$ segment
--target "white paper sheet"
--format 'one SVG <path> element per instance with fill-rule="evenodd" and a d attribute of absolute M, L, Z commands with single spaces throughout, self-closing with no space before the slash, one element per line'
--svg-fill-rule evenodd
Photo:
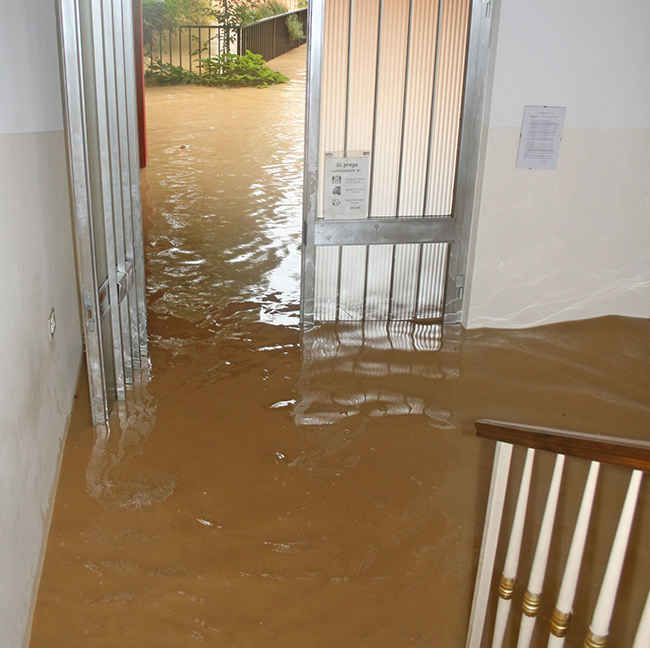
<path fill-rule="evenodd" d="M 551 170 L 557 168 L 560 140 L 561 142 L 566 111 L 566 107 L 536 106 L 525 106 L 524 116 L 517 159 L 516 168 L 527 169 L 546 169 Z"/>

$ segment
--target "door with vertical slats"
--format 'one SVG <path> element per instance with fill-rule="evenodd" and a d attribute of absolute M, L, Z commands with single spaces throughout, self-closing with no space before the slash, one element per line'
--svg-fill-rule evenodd
<path fill-rule="evenodd" d="M 482 3 L 469 0 L 312 0 L 310 15 L 302 301 L 303 322 L 344 321 L 440 320 L 444 315 L 458 322 L 462 304 L 472 198 L 478 148 L 477 120 L 482 104 L 486 50 L 479 40 L 489 33 L 489 12 Z M 365 169 L 354 178 L 336 173 L 336 169 L 359 163 Z"/>
<path fill-rule="evenodd" d="M 70 175 L 78 259 L 78 271 L 83 313 L 85 347 L 89 377 L 93 423 L 105 423 L 115 401 L 126 398 L 126 391 L 147 352 L 146 310 L 144 288 L 144 261 L 139 178 L 139 162 L 132 11 L 129 0 L 59 0 L 59 10 L 65 111 Z"/>

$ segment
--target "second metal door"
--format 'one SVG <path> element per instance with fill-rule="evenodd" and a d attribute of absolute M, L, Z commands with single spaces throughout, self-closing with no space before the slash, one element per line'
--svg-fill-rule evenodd
<path fill-rule="evenodd" d="M 314 0 L 310 1 L 306 159 L 303 240 L 302 316 L 305 323 L 324 321 L 376 321 L 461 320 L 477 159 L 490 19 L 488 4 L 470 0 Z"/>

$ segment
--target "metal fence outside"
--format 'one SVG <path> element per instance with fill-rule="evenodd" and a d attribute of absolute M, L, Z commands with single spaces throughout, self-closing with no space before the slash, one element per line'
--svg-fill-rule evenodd
<path fill-rule="evenodd" d="M 307 9 L 303 8 L 268 18 L 245 26 L 241 28 L 239 38 L 239 53 L 243 54 L 248 50 L 263 57 L 267 61 L 283 54 L 305 43 L 306 39 L 292 40 L 286 23 L 288 16 L 295 16 L 305 35 L 307 30 Z"/>
<path fill-rule="evenodd" d="M 307 27 L 307 8 L 302 8 L 262 20 L 240 28 L 234 28 L 221 25 L 186 25 L 160 32 L 150 31 L 147 35 L 144 51 L 145 61 L 148 71 L 153 72 L 161 64 L 170 64 L 198 74 L 202 73 L 201 59 L 214 57 L 227 52 L 243 54 L 248 50 L 261 56 L 268 61 L 305 43 L 306 39 L 291 40 L 286 21 L 291 16 L 295 16 L 305 34 Z"/>
<path fill-rule="evenodd" d="M 148 35 L 144 50 L 145 58 L 149 72 L 156 68 L 156 64 L 169 64 L 181 67 L 191 72 L 201 73 L 200 59 L 213 57 L 228 52 L 238 53 L 239 35 L 238 30 L 218 25 L 187 25 L 172 29 L 160 31 L 151 31 Z"/>

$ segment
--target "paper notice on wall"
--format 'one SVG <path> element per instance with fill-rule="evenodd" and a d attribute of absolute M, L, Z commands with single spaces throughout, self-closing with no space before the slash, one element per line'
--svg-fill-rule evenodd
<path fill-rule="evenodd" d="M 532 106 L 525 106 L 524 116 L 517 159 L 516 168 L 527 169 L 556 169 L 558 160 L 560 142 L 562 137 L 566 111 L 566 107 Z"/>
<path fill-rule="evenodd" d="M 367 218 L 370 157 L 369 152 L 353 157 L 337 156 L 332 153 L 326 153 L 325 160 L 324 196 L 323 210 L 325 218 Z"/>

